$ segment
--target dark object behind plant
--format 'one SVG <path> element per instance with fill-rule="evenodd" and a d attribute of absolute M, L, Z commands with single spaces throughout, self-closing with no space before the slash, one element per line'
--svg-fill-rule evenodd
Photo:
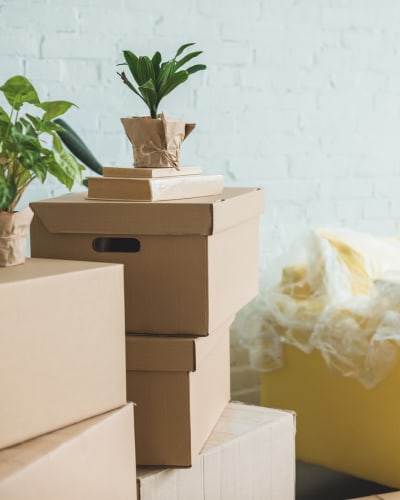
<path fill-rule="evenodd" d="M 69 150 L 75 156 L 87 167 L 99 175 L 103 175 L 103 169 L 102 165 L 95 157 L 77 133 L 62 119 L 56 119 L 55 122 L 61 126 L 63 130 L 58 130 L 57 133 L 64 144 Z"/>
<path fill-rule="evenodd" d="M 137 85 L 137 89 L 127 77 L 124 71 L 118 74 L 126 85 L 145 102 L 150 112 L 151 118 L 157 118 L 158 111 L 158 107 L 162 99 L 178 86 L 186 81 L 190 75 L 207 68 L 204 64 L 200 64 L 192 66 L 186 69 L 180 69 L 186 64 L 194 58 L 200 55 L 203 51 L 197 51 L 189 53 L 178 60 L 178 58 L 186 49 L 195 43 L 188 43 L 181 46 L 178 50 L 174 58 L 162 63 L 162 56 L 158 51 L 150 58 L 146 56 L 136 56 L 133 52 L 125 50 L 123 53 L 125 61 L 122 65 L 127 65 Z"/>

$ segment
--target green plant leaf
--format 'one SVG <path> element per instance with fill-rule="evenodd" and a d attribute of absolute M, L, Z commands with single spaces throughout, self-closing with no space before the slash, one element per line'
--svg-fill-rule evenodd
<path fill-rule="evenodd" d="M 125 84 L 136 94 L 143 100 L 144 100 L 142 95 L 139 92 L 129 80 L 126 76 L 125 72 L 121 72 L 123 73 L 117 73 L 121 78 L 124 83 Z"/>
<path fill-rule="evenodd" d="M 161 67 L 161 71 L 160 72 L 158 80 L 157 78 L 156 86 L 158 89 L 159 93 L 163 93 L 163 88 L 166 84 L 172 73 L 173 75 L 174 71 L 174 67 L 175 63 L 173 60 L 171 61 Z"/>
<path fill-rule="evenodd" d="M 159 51 L 155 52 L 151 59 L 146 56 L 142 56 L 138 57 L 130 51 L 123 51 L 125 60 L 129 67 L 137 87 L 130 82 L 124 72 L 118 74 L 126 85 L 145 102 L 153 118 L 157 118 L 157 112 L 158 106 L 161 100 L 179 85 L 188 79 L 189 75 L 206 68 L 206 65 L 194 65 L 187 71 L 183 69 L 179 70 L 190 61 L 202 54 L 202 51 L 195 51 L 187 54 L 179 60 L 177 59 L 183 52 L 187 48 L 196 44 L 192 43 L 188 43 L 179 47 L 174 58 L 168 61 L 162 62 L 162 57 Z"/>
<path fill-rule="evenodd" d="M 94 156 L 90 150 L 74 130 L 62 119 L 56 119 L 57 124 L 60 125 L 59 130 L 56 132 L 64 144 L 75 157 L 93 171 L 100 175 L 103 173 L 103 168 L 101 164 Z"/>
<path fill-rule="evenodd" d="M 139 84 L 138 77 L 137 68 L 138 62 L 138 58 L 133 52 L 129 51 L 123 51 L 124 58 L 128 66 L 135 81 Z"/>
<path fill-rule="evenodd" d="M 6 178 L 4 175 L 0 175 L 0 211 L 5 211 L 10 206 L 16 195 L 16 185 L 13 177 Z"/>
<path fill-rule="evenodd" d="M 0 121 L 4 122 L 8 124 L 12 123 L 8 115 L 5 110 L 1 107 L 0 108 Z"/>
<path fill-rule="evenodd" d="M 206 69 L 206 65 L 202 64 L 197 64 L 199 65 L 195 65 L 188 68 L 186 70 L 188 73 L 190 75 L 202 70 L 204 70 Z"/>
<path fill-rule="evenodd" d="M 138 82 L 139 86 L 143 85 L 145 83 L 150 79 L 154 81 L 155 80 L 155 76 L 153 66 L 150 60 L 147 56 L 140 56 L 138 60 L 137 68 L 138 78 L 139 78 Z"/>
<path fill-rule="evenodd" d="M 61 126 L 54 121 L 44 121 L 41 119 L 27 113 L 26 116 L 29 120 L 34 128 L 39 132 L 48 133 L 50 134 L 57 131 L 63 130 Z"/>
<path fill-rule="evenodd" d="M 156 80 L 160 72 L 160 66 L 162 58 L 161 54 L 158 50 L 153 56 L 151 61 L 153 66 L 155 77 Z"/>
<path fill-rule="evenodd" d="M 47 165 L 49 172 L 70 190 L 75 182 L 82 182 L 82 176 L 81 172 L 85 168 L 78 163 L 74 156 L 65 149 L 59 137 L 55 133 L 53 136 L 53 149 L 52 153 L 55 161 L 54 162 L 50 154 L 48 158 Z"/>
<path fill-rule="evenodd" d="M 152 119 L 157 117 L 157 104 L 156 106 L 157 98 L 157 93 L 154 85 L 153 80 L 149 79 L 149 80 L 139 87 L 140 93 L 141 92 L 150 111 Z"/>
<path fill-rule="evenodd" d="M 36 91 L 32 84 L 24 76 L 18 75 L 7 80 L 0 88 L 11 107 L 16 110 L 20 109 L 23 103 L 29 103 L 37 105 L 40 101 Z"/>
<path fill-rule="evenodd" d="M 196 44 L 194 43 L 189 43 L 182 45 L 177 51 L 176 56 L 175 54 L 175 59 L 188 47 Z"/>
<path fill-rule="evenodd" d="M 180 60 L 178 61 L 176 61 L 175 69 L 178 69 L 192 59 L 199 56 L 199 55 L 203 53 L 202 51 L 197 51 L 188 54 Z"/>
<path fill-rule="evenodd" d="M 160 90 L 159 96 L 159 100 L 158 105 L 162 98 L 163 98 L 171 92 L 179 85 L 186 81 L 188 78 L 188 72 L 184 70 L 181 71 L 176 73 L 172 74 L 164 86 L 162 92 Z"/>
<path fill-rule="evenodd" d="M 67 111 L 73 106 L 78 107 L 74 103 L 67 101 L 59 100 L 54 101 L 47 101 L 37 104 L 37 107 L 39 107 L 45 111 L 45 113 L 42 118 L 42 120 L 51 120 L 63 114 Z"/>

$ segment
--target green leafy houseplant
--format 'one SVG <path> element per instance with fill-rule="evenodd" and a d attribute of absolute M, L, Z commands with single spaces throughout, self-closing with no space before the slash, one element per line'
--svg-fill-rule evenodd
<path fill-rule="evenodd" d="M 66 101 L 40 101 L 36 90 L 27 78 L 17 75 L 7 80 L 0 88 L 11 109 L 8 114 L 0 105 L 0 266 L 13 265 L 16 260 L 25 260 L 25 250 L 21 250 L 25 243 L 24 238 L 32 216 L 30 209 L 20 212 L 15 212 L 15 208 L 24 192 L 31 182 L 37 178 L 43 183 L 49 173 L 70 190 L 74 183 L 82 180 L 81 172 L 84 168 L 77 161 L 64 147 L 57 133 L 63 128 L 52 120 L 65 113 L 74 103 Z M 21 110 L 24 104 L 28 104 L 41 111 L 41 117 L 27 112 L 23 114 Z M 13 241 L 20 246 L 16 249 L 11 248 Z"/>
<path fill-rule="evenodd" d="M 83 168 L 76 160 L 64 147 L 56 132 L 62 130 L 61 126 L 53 122 L 53 119 L 65 113 L 74 104 L 67 101 L 40 101 L 36 91 L 31 83 L 24 76 L 14 76 L 6 81 L 0 88 L 11 108 L 9 114 L 0 106 L 0 211 L 13 212 L 21 196 L 29 184 L 37 177 L 43 183 L 49 174 L 57 178 L 60 183 L 71 189 L 75 181 L 81 181 L 81 172 Z M 24 103 L 31 104 L 42 111 L 41 117 L 28 113 L 21 115 L 21 109 Z M 51 140 L 51 144 L 47 147 L 42 140 L 46 137 Z"/>
<path fill-rule="evenodd" d="M 138 96 L 146 105 L 151 117 L 130 117 L 121 119 L 127 135 L 133 146 L 134 161 L 135 167 L 179 167 L 179 154 L 181 144 L 193 129 L 195 124 L 186 124 L 182 121 L 166 118 L 163 114 L 159 115 L 158 110 L 161 100 L 189 78 L 193 74 L 207 68 L 203 63 L 184 68 L 191 60 L 199 56 L 203 51 L 194 51 L 183 55 L 184 51 L 195 43 L 188 43 L 180 46 L 173 58 L 163 62 L 159 50 L 150 58 L 146 56 L 139 56 L 128 50 L 123 51 L 125 62 L 121 64 L 128 66 L 133 80 L 129 79 L 124 71 L 118 73 L 124 84 Z"/>
<path fill-rule="evenodd" d="M 136 88 L 127 77 L 124 71 L 118 74 L 126 85 L 137 95 L 142 99 L 149 109 L 150 114 L 153 119 L 157 118 L 159 104 L 163 98 L 173 91 L 176 87 L 188 80 L 189 76 L 199 71 L 207 69 L 204 64 L 198 64 L 185 69 L 182 67 L 194 58 L 202 54 L 202 51 L 191 52 L 179 59 L 178 58 L 186 49 L 195 43 L 188 43 L 181 46 L 177 51 L 175 57 L 168 61 L 162 62 L 162 57 L 159 51 L 155 52 L 151 59 L 146 56 L 137 56 L 132 52 L 127 50 L 123 51 L 125 62 L 121 65 L 127 65 L 137 86 Z"/>

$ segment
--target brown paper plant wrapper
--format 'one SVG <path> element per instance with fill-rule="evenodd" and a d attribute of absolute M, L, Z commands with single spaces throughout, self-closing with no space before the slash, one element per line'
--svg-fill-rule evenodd
<path fill-rule="evenodd" d="M 29 207 L 21 211 L 11 213 L 0 211 L 0 267 L 7 267 L 24 263 L 26 254 L 26 245 L 27 235 L 33 215 L 32 211 Z"/>
<path fill-rule="evenodd" d="M 187 124 L 180 120 L 168 118 L 161 114 L 157 120 L 150 117 L 135 117 L 121 118 L 125 131 L 133 147 L 134 167 L 142 167 L 155 168 L 162 167 L 179 169 L 179 156 L 181 144 L 191 132 L 195 128 L 195 124 Z"/>

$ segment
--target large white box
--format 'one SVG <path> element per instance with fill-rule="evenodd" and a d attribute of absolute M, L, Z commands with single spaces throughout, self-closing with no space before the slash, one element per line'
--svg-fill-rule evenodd
<path fill-rule="evenodd" d="M 204 447 L 190 469 L 149 469 L 137 467 L 137 500 L 295 500 L 295 422 L 294 413 L 235 403 L 229 403 L 225 409 Z"/>

